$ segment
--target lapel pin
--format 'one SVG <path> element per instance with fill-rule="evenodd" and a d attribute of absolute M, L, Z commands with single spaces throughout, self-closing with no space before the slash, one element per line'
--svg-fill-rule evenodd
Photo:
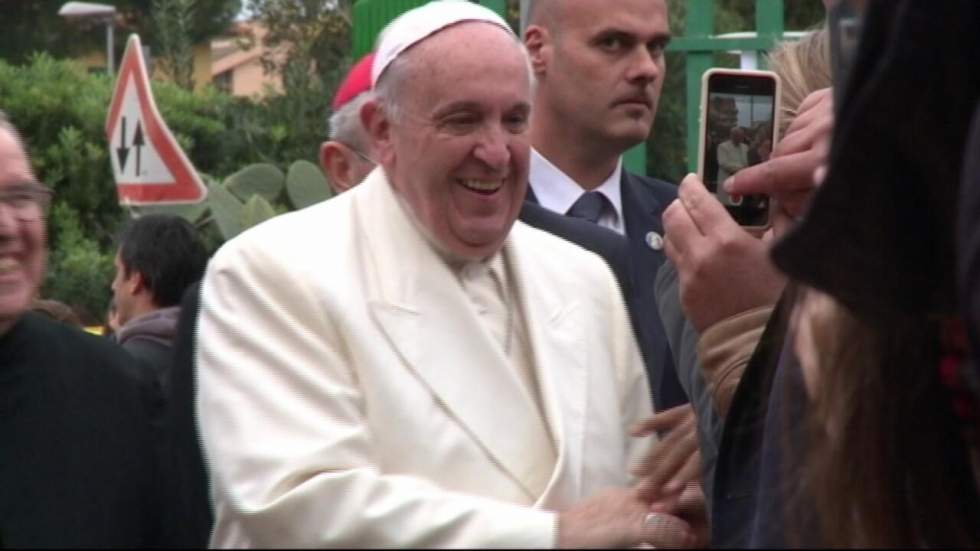
<path fill-rule="evenodd" d="M 646 234 L 645 239 L 648 246 L 652 249 L 656 251 L 661 251 L 664 246 L 664 242 L 663 237 L 654 231 L 651 231 Z"/>

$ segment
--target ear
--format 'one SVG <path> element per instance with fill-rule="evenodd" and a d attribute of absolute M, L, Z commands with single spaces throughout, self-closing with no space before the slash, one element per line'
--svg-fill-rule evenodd
<path fill-rule="evenodd" d="M 134 269 L 127 279 L 126 285 L 129 287 L 129 291 L 131 295 L 135 296 L 143 292 L 148 291 L 145 280 L 141 272 Z"/>
<path fill-rule="evenodd" d="M 524 33 L 524 42 L 530 58 L 533 71 L 536 76 L 545 75 L 553 52 L 553 45 L 552 38 L 548 29 L 538 25 L 529 25 Z"/>
<path fill-rule="evenodd" d="M 378 155 L 377 159 L 384 165 L 390 164 L 393 148 L 390 116 L 377 100 L 370 100 L 362 106 L 359 114 L 363 128 L 366 130 L 375 150 Z"/>
<path fill-rule="evenodd" d="M 346 146 L 336 141 L 327 141 L 322 144 L 320 150 L 320 160 L 321 166 L 328 178 L 328 183 L 336 194 L 340 194 L 352 188 L 357 182 L 353 182 L 353 168 L 350 162 Z"/>

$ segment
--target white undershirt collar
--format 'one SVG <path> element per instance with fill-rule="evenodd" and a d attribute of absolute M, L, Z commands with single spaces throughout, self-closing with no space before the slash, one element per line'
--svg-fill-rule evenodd
<path fill-rule="evenodd" d="M 534 149 L 531 150 L 529 183 L 540 205 L 558 213 L 565 214 L 585 191 L 579 184 Z M 598 221 L 599 225 L 609 228 L 621 234 L 625 233 L 623 221 L 621 192 L 622 158 L 620 157 L 612 174 L 595 190 L 601 193 L 607 198 L 613 209 L 606 209 Z"/>

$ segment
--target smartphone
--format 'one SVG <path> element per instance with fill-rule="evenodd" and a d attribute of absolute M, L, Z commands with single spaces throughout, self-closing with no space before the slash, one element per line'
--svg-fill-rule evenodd
<path fill-rule="evenodd" d="M 710 192 L 714 193 L 739 225 L 751 230 L 766 230 L 771 224 L 770 201 L 767 195 L 730 196 L 722 187 L 724 181 L 742 169 L 768 160 L 773 147 L 778 140 L 781 84 L 778 75 L 770 71 L 759 71 L 720 69 L 710 69 L 703 75 L 701 97 L 698 175 Z"/>

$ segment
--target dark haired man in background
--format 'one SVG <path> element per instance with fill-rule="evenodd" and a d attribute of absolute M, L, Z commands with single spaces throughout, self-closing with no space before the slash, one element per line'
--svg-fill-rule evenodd
<path fill-rule="evenodd" d="M 116 336 L 117 340 L 130 354 L 152 366 L 164 389 L 168 387 L 173 345 L 182 296 L 187 288 L 202 277 L 208 260 L 208 253 L 194 227 L 184 219 L 168 215 L 147 215 L 131 222 L 121 233 L 115 263 L 116 272 L 112 287 L 120 328 Z"/>

